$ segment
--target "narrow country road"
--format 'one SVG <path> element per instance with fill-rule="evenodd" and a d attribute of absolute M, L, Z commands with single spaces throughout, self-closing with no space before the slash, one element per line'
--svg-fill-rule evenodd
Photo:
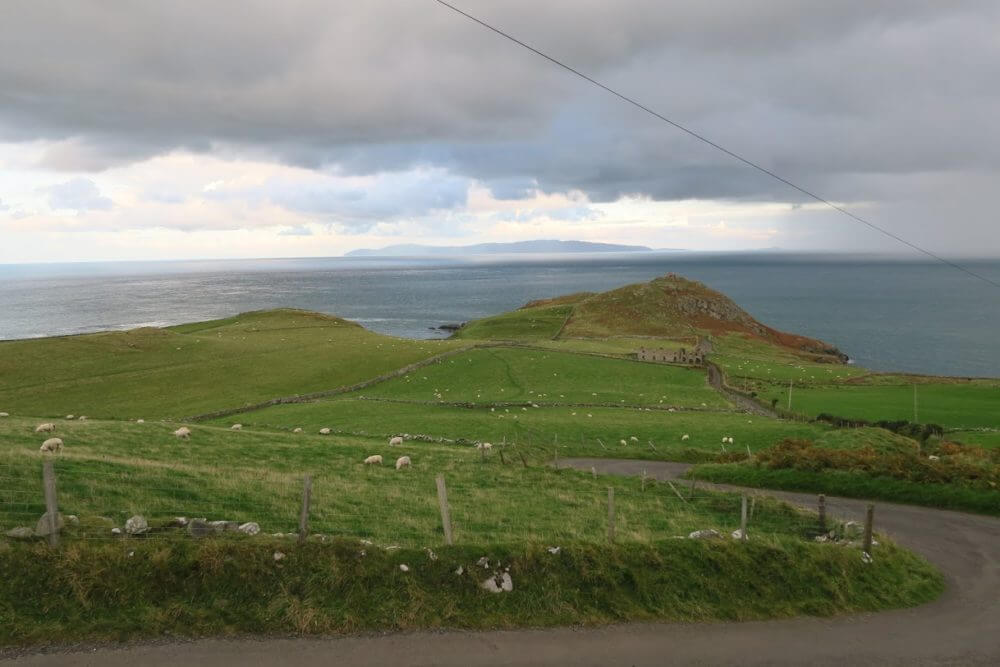
<path fill-rule="evenodd" d="M 110 667 L 137 665 L 152 667 L 183 664 L 217 667 L 367 665 L 459 666 L 516 665 L 628 666 L 678 664 L 711 665 L 835 665 L 839 667 L 865 665 L 1000 665 L 1000 519 L 911 506 L 877 503 L 875 528 L 925 556 L 946 574 L 948 589 L 939 600 L 915 609 L 824 619 L 811 618 L 741 623 L 679 624 L 634 624 L 596 628 L 477 632 L 420 633 L 319 639 L 221 640 L 153 644 L 71 653 L 34 654 L 13 659 L 7 664 Z M 688 468 L 682 464 L 631 460 L 565 459 L 559 464 L 614 475 L 647 474 L 660 480 L 676 478 Z M 847 518 L 861 518 L 866 504 L 857 500 L 829 498 L 829 513 Z M 812 507 L 816 496 L 773 491 L 772 495 Z"/>

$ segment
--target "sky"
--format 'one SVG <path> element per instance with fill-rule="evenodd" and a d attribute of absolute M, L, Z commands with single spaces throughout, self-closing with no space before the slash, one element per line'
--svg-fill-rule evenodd
<path fill-rule="evenodd" d="M 102 0 L 0 3 L 0 263 L 183 258 L 335 256 L 354 249 L 402 243 L 449 245 L 534 239 L 574 239 L 713 251 L 773 248 L 853 252 L 912 252 L 552 65 L 430 0 L 121 3 Z M 996 202 L 1000 171 L 1000 4 L 992 0 L 685 1 L 661 0 L 453 0 L 455 4 L 733 151 L 911 241 L 947 256 L 998 256 L 1000 249 Z"/>

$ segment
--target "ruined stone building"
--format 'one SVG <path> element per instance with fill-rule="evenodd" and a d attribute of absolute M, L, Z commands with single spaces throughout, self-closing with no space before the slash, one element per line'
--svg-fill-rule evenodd
<path fill-rule="evenodd" d="M 652 349 L 642 347 L 637 353 L 637 359 L 642 361 L 691 365 L 700 365 L 704 363 L 706 354 L 712 350 L 711 343 L 706 339 L 700 339 L 692 351 L 684 347 L 673 350 L 666 350 L 662 348 Z"/>

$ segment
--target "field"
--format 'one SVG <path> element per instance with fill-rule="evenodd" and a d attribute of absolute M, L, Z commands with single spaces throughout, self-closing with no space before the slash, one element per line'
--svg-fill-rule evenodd
<path fill-rule="evenodd" d="M 366 396 L 409 400 L 457 402 L 491 405 L 499 403 L 542 404 L 616 404 L 654 406 L 729 408 L 728 402 L 708 385 L 703 370 L 549 351 L 509 348 L 491 348 L 463 353 L 360 392 Z"/>
<path fill-rule="evenodd" d="M 873 421 L 882 420 L 904 420 L 938 424 L 948 428 L 1000 427 L 1000 384 L 992 386 L 977 384 L 942 383 L 914 385 L 893 386 L 889 385 L 864 386 L 850 385 L 796 388 L 792 391 L 792 411 L 812 416 L 825 413 L 847 418 Z M 762 398 L 767 401 L 776 397 L 782 406 L 787 399 L 787 387 L 761 392 Z M 917 420 L 914 413 L 914 393 L 917 397 Z"/>
<path fill-rule="evenodd" d="M 683 500 L 671 485 L 557 469 L 549 465 L 556 457 L 589 456 L 713 463 L 705 474 L 747 474 L 733 460 L 755 460 L 786 438 L 808 439 L 827 451 L 893 453 L 917 446 L 915 442 L 877 428 L 838 429 L 828 424 L 744 414 L 707 383 L 706 369 L 637 362 L 629 358 L 639 348 L 691 345 L 695 331 L 659 316 L 655 339 L 636 331 L 599 338 L 564 337 L 566 320 L 588 303 L 610 308 L 577 320 L 575 328 L 610 326 L 606 316 L 632 307 L 615 299 L 575 297 L 472 322 L 449 341 L 401 340 L 375 334 L 335 317 L 282 309 L 173 328 L 0 343 L 0 431 L 0 530 L 34 526 L 44 510 L 37 422 L 51 420 L 66 446 L 54 459 L 60 511 L 79 518 L 63 530 L 63 547 L 52 552 L 34 541 L 1 540 L 0 644 L 34 643 L 48 631 L 67 639 L 138 637 L 161 633 L 330 632 L 437 627 L 504 627 L 649 619 L 761 618 L 803 613 L 824 614 L 918 604 L 940 592 L 941 580 L 926 563 L 882 538 L 875 567 L 865 567 L 854 548 L 814 543 L 815 517 L 761 496 L 754 497 L 747 544 L 728 537 L 740 522 L 740 496 L 686 488 Z M 724 335 L 719 363 L 755 383 L 822 372 L 814 391 L 828 391 L 865 371 L 808 361 L 799 352 Z M 177 516 L 259 523 L 261 536 L 226 533 L 201 541 L 170 525 Z M 510 565 L 518 594 L 488 603 L 475 562 L 484 554 Z M 305 475 L 311 476 L 310 541 L 295 542 Z M 435 479 L 445 478 L 455 545 L 446 547 Z M 137 513 L 147 518 L 153 530 L 142 538 L 115 537 L 111 532 Z M 160 598 L 122 578 L 134 568 L 161 588 Z M 678 538 L 710 527 L 723 539 L 706 542 Z M 944 495 L 911 496 L 915 502 L 938 502 L 957 490 L 942 484 Z M 614 540 L 609 540 L 608 487 L 614 488 Z M 44 587 L 39 562 L 64 574 Z M 193 430 L 188 441 L 171 435 L 183 423 Z M 105 578 L 90 575 L 85 562 L 100 563 Z M 391 463 L 405 454 L 413 464 L 397 471 Z M 847 390 L 892 390 L 892 386 L 847 386 Z M 389 436 L 407 434 L 402 446 L 388 447 Z M 374 453 L 385 458 L 382 466 L 362 463 Z M 494 443 L 485 457 L 472 444 Z M 63 419 L 68 413 L 89 415 L 89 421 Z M 226 409 L 229 417 L 193 416 Z M 280 396 L 287 401 L 263 407 L 256 405 Z M 992 386 L 954 386 L 982 393 Z M 779 485 L 805 484 L 775 477 Z M 26 597 L 33 585 L 46 592 Z M 654 306 L 636 309 L 653 317 Z"/>
<path fill-rule="evenodd" d="M 372 333 L 346 320 L 304 311 L 284 310 L 245 314 L 231 318 L 164 329 L 150 329 L 33 340 L 0 342 L 0 411 L 51 417 L 71 414 L 110 418 L 177 418 L 255 403 L 276 397 L 330 390 L 360 382 L 460 346 L 454 341 L 418 341 L 392 338 Z"/>

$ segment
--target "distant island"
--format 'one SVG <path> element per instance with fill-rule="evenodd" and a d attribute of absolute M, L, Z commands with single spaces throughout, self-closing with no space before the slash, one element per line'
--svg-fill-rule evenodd
<path fill-rule="evenodd" d="M 473 254 L 542 253 L 580 253 L 603 252 L 652 252 L 651 248 L 642 246 L 576 241 L 546 240 L 532 240 L 506 243 L 485 243 L 462 246 L 434 246 L 414 244 L 392 245 L 377 249 L 357 249 L 344 254 L 349 257 L 370 256 L 448 256 Z"/>

